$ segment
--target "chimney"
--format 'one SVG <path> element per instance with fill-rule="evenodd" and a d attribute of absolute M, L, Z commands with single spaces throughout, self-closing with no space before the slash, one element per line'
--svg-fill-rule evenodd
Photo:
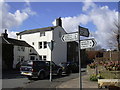
<path fill-rule="evenodd" d="M 56 19 L 56 26 L 61 26 L 62 28 L 62 22 L 61 17 L 60 17 Z"/>
<path fill-rule="evenodd" d="M 7 30 L 5 28 L 5 33 L 2 33 L 1 36 L 5 37 L 3 38 L 8 38 Z"/>

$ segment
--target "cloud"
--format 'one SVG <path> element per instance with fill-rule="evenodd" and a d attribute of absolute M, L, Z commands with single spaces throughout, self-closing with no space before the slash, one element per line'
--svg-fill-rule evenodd
<path fill-rule="evenodd" d="M 17 39 L 16 34 L 17 33 L 19 32 L 13 31 L 8 31 L 7 34 L 8 32 L 8 37 Z"/>
<path fill-rule="evenodd" d="M 78 27 L 78 25 L 84 25 L 84 26 L 88 24 L 89 23 L 91 23 L 95 25 L 96 30 L 95 32 L 91 31 L 90 32 L 92 33 L 92 37 L 94 37 L 97 42 L 97 44 L 101 46 L 102 48 L 106 48 L 106 49 L 112 46 L 109 45 L 115 46 L 117 44 L 116 39 L 115 33 L 112 31 L 115 30 L 116 30 L 114 26 L 114 21 L 117 20 L 118 20 L 118 12 L 114 10 L 110 10 L 108 6 L 97 6 L 95 3 L 91 2 L 84 2 L 84 7 L 83 5 L 82 11 L 86 14 L 81 14 L 77 16 L 71 17 L 62 17 L 63 27 L 68 33 L 71 32 L 77 31 Z M 53 21 L 53 25 L 55 25 L 55 21 Z"/>
<path fill-rule="evenodd" d="M 104 7 L 100 7 L 92 8 L 91 11 L 89 11 L 88 15 L 93 23 L 96 27 L 97 29 L 95 33 L 94 34 L 95 39 L 96 39 L 98 44 L 104 48 L 110 48 L 112 45 L 113 47 L 117 44 L 116 39 L 116 37 L 114 31 L 113 33 L 114 25 L 114 21 L 117 20 L 118 20 L 118 12 L 114 11 L 115 10 L 110 10 L 108 6 L 102 6 Z"/>
<path fill-rule="evenodd" d="M 14 32 L 16 31 L 11 31 L 11 28 L 21 26 L 19 25 L 23 25 L 21 24 L 31 16 L 36 14 L 36 12 L 32 11 L 30 7 L 29 8 L 30 5 L 21 10 L 17 10 L 13 13 L 9 12 L 10 6 L 6 3 L 3 1 L 2 3 L 1 1 L 0 8 L 1 8 L 0 13 L 0 17 L 3 17 L 1 18 L 0 19 L 1 22 L 2 20 L 2 31 L 1 29 L 0 33 L 4 32 L 4 29 L 8 29 L 9 30 L 9 34 L 12 34 L 8 36 L 12 37 L 13 33 L 13 32 L 16 33 Z M 28 3 L 27 4 L 28 6 Z"/>
<path fill-rule="evenodd" d="M 25 0 L 27 6 L 30 6 L 30 0 Z"/>
<path fill-rule="evenodd" d="M 62 24 L 67 33 L 77 31 L 78 29 L 78 24 L 79 26 L 82 22 L 83 25 L 87 24 L 88 20 L 89 22 L 89 17 L 87 15 L 83 14 L 80 14 L 82 15 L 71 17 L 67 17 L 61 18 L 62 20 Z M 56 20 L 54 20 L 53 23 L 53 25 L 56 25 Z"/>

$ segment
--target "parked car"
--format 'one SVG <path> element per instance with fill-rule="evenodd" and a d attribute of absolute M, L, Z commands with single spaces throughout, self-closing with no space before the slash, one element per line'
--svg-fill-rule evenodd
<path fill-rule="evenodd" d="M 70 66 L 67 62 L 63 62 L 59 64 L 62 68 L 62 69 L 63 72 L 61 73 L 66 74 L 70 74 L 71 72 Z"/>
<path fill-rule="evenodd" d="M 39 79 L 43 79 L 48 76 L 50 75 L 50 61 L 26 61 L 24 62 L 23 62 L 20 68 L 21 75 L 24 75 L 28 77 L 28 79 L 32 79 L 34 77 L 38 77 Z M 62 75 L 62 68 L 54 63 L 53 61 L 52 63 L 52 74 L 56 74 L 60 76 Z"/>
<path fill-rule="evenodd" d="M 74 72 L 79 72 L 79 67 L 77 63 L 73 62 L 63 62 L 59 64 L 62 68 L 63 73 L 65 74 L 69 74 L 73 72 L 76 73 Z"/>
<path fill-rule="evenodd" d="M 79 72 L 79 63 L 77 62 L 68 62 L 69 65 L 71 70 L 72 70 L 73 73 L 75 73 Z"/>

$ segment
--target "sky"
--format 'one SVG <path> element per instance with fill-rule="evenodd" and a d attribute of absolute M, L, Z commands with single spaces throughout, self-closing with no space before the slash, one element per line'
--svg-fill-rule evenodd
<path fill-rule="evenodd" d="M 0 21 L 2 21 L 2 28 L 0 32 L 1 33 L 3 33 L 6 28 L 8 31 L 9 37 L 14 38 L 16 38 L 16 33 L 26 30 L 34 29 L 39 28 L 47 27 L 51 26 L 55 26 L 55 19 L 59 17 L 61 17 L 63 27 L 67 33 L 74 32 L 78 30 L 78 25 L 88 28 L 90 32 L 90 37 L 88 38 L 95 38 L 96 42 L 97 40 L 97 45 L 102 47 L 103 48 L 108 48 L 112 47 L 109 45 L 112 44 L 113 46 L 117 45 L 117 43 L 115 39 L 115 32 L 117 32 L 117 29 L 113 23 L 118 21 L 118 2 L 93 2 L 90 0 L 89 1 L 91 2 L 85 2 L 87 1 L 81 2 L 30 2 L 29 0 L 25 0 L 25 2 L 4 2 L 4 0 L 2 0 L 2 1 L 0 4 L 0 10 L 1 8 L 0 14 L 2 18 L 0 18 Z"/>

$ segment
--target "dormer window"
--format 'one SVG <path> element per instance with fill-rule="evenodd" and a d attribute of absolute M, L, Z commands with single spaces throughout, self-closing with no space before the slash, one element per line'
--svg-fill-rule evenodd
<path fill-rule="evenodd" d="M 40 32 L 40 37 L 43 36 L 45 36 L 45 32 Z"/>

